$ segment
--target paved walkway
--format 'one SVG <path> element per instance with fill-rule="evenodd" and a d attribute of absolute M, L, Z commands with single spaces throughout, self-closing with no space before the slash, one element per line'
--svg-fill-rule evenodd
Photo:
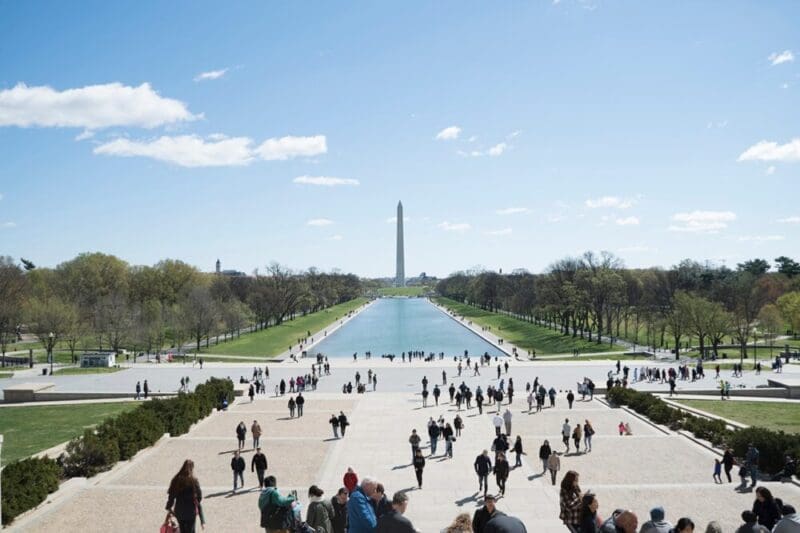
<path fill-rule="evenodd" d="M 261 441 L 270 462 L 269 473 L 277 477 L 281 491 L 296 489 L 304 505 L 309 484 L 316 483 L 331 497 L 340 485 L 346 468 L 351 465 L 360 476 L 373 475 L 384 483 L 389 493 L 406 489 L 410 498 L 408 515 L 420 532 L 438 532 L 460 512 L 472 513 L 481 502 L 472 464 L 477 453 L 490 447 L 494 434 L 488 407 L 481 416 L 475 409 L 461 412 L 466 427 L 454 447 L 454 459 L 444 459 L 441 447 L 435 457 L 428 457 L 422 490 L 417 490 L 407 440 L 412 428 L 424 434 L 427 418 L 443 416 L 451 423 L 457 408 L 448 404 L 423 409 L 414 390 L 353 395 L 308 392 L 304 417 L 289 419 L 285 398 L 259 398 L 255 403 L 237 403 L 227 412 L 213 414 L 185 436 L 167 439 L 104 477 L 77 488 L 68 498 L 62 498 L 21 520 L 11 531 L 51 532 L 78 531 L 156 531 L 163 519 L 167 484 L 185 458 L 192 458 L 205 495 L 206 532 L 259 531 L 255 474 L 245 473 L 246 490 L 233 494 L 229 462 L 236 442 L 234 428 L 241 419 L 249 426 L 257 418 L 266 432 Z M 662 504 L 673 523 L 681 516 L 692 516 L 701 531 L 711 518 L 721 521 L 724 531 L 735 530 L 741 510 L 752 506 L 753 493 L 735 493 L 733 484 L 714 484 L 711 477 L 715 454 L 685 438 L 648 424 L 620 409 L 610 409 L 599 401 L 576 402 L 570 411 L 561 395 L 555 407 L 538 414 L 528 414 L 521 394 L 512 403 L 512 436 L 521 435 L 526 452 L 522 467 L 511 471 L 506 496 L 499 500 L 498 508 L 521 518 L 532 532 L 562 532 L 564 527 L 558 521 L 558 488 L 543 477 L 537 456 L 539 444 L 548 438 L 555 449 L 564 450 L 558 434 L 565 417 L 573 423 L 591 420 L 597 432 L 591 453 L 563 455 L 560 479 L 568 468 L 580 472 L 582 489 L 596 491 L 604 518 L 616 507 L 632 508 L 644 522 L 651 507 Z M 769 483 L 770 490 L 789 504 L 800 505 L 800 489 L 791 484 Z M 344 439 L 333 439 L 328 418 L 342 410 L 352 422 Z M 621 420 L 630 424 L 634 436 L 619 437 L 616 427 Z M 253 450 L 247 449 L 244 456 L 249 463 Z M 491 380 L 487 377 L 480 383 L 484 388 Z M 388 369 L 383 379 L 393 381 Z M 489 490 L 497 491 L 492 479 Z"/>

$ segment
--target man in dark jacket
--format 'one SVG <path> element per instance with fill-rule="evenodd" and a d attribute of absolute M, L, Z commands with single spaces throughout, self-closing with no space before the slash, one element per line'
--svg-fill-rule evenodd
<path fill-rule="evenodd" d="M 484 533 L 527 533 L 527 529 L 524 525 L 518 518 L 505 515 L 501 513 L 497 513 L 487 524 L 484 529 Z"/>
<path fill-rule="evenodd" d="M 238 486 L 237 481 L 241 481 L 242 488 L 244 485 L 243 473 L 246 467 L 246 464 L 244 460 L 240 455 L 238 450 L 234 452 L 234 456 L 231 461 L 231 468 L 233 472 L 233 493 L 237 490 Z"/>
<path fill-rule="evenodd" d="M 259 488 L 264 488 L 264 474 L 268 467 L 267 457 L 261 452 L 261 448 L 258 447 L 251 461 L 251 472 L 256 471 L 259 483 Z"/>
<path fill-rule="evenodd" d="M 303 408 L 305 401 L 305 400 L 301 393 L 298 393 L 298 395 L 295 401 L 298 413 L 298 417 L 302 417 L 303 415 Z"/>
<path fill-rule="evenodd" d="M 472 527 L 473 533 L 484 533 L 487 531 L 486 527 L 490 520 L 495 517 L 502 514 L 495 508 L 495 498 L 491 494 L 484 497 L 484 505 L 475 511 L 472 522 Z"/>
<path fill-rule="evenodd" d="M 333 527 L 333 533 L 346 533 L 347 527 L 347 510 L 348 492 L 346 488 L 341 487 L 331 501 L 334 511 L 334 515 L 331 522 Z"/>
<path fill-rule="evenodd" d="M 487 497 L 488 487 L 488 476 L 492 469 L 492 464 L 487 450 L 483 450 L 482 454 L 477 457 L 474 463 L 474 468 L 479 480 L 479 493 L 481 489 L 483 489 L 485 498 Z"/>
<path fill-rule="evenodd" d="M 377 523 L 376 533 L 416 533 L 416 529 L 413 526 L 410 520 L 403 516 L 408 506 L 408 498 L 406 494 L 401 492 L 397 492 L 393 495 L 392 504 L 392 510 L 380 517 Z"/>

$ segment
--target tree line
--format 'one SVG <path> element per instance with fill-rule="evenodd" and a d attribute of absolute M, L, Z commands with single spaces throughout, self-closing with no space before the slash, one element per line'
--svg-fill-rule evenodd
<path fill-rule="evenodd" d="M 38 268 L 29 261 L 0 256 L 0 348 L 3 358 L 11 345 L 20 339 L 22 333 L 33 333 L 49 351 L 59 344 L 68 348 L 74 362 L 79 349 L 148 351 L 156 354 L 165 347 L 180 347 L 192 340 L 199 351 L 202 342 L 219 335 L 227 338 L 238 335 L 246 328 L 257 330 L 280 324 L 298 315 L 314 312 L 358 297 L 363 291 L 360 279 L 352 274 L 322 272 L 313 268 L 298 273 L 276 263 L 269 264 L 264 275 L 232 277 L 202 272 L 179 260 L 163 260 L 152 266 L 133 266 L 114 256 L 100 253 L 85 253 L 51 268 Z"/>
<path fill-rule="evenodd" d="M 748 343 L 757 338 L 770 338 L 790 330 L 796 335 L 800 330 L 800 264 L 785 255 L 775 259 L 775 268 L 763 258 L 740 262 L 735 269 L 687 259 L 668 269 L 657 268 L 629 269 L 614 254 L 587 252 L 578 257 L 567 257 L 554 262 L 541 275 L 518 269 L 507 275 L 478 269 L 453 273 L 438 283 L 437 292 L 443 296 L 494 312 L 503 312 L 559 330 L 562 334 L 592 340 L 598 343 L 620 339 L 648 346 L 670 348 L 686 346 L 691 338 L 703 354 L 707 348 L 716 352 L 726 339 L 731 339 L 746 356 Z"/>

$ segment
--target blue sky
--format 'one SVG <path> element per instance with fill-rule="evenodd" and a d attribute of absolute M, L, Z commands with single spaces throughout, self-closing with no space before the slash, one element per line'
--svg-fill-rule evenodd
<path fill-rule="evenodd" d="M 209 271 L 219 256 L 225 267 L 248 271 L 276 260 L 295 268 L 337 268 L 367 276 L 392 276 L 394 267 L 394 227 L 389 220 L 399 199 L 405 206 L 406 272 L 442 275 L 473 266 L 541 271 L 554 260 L 590 249 L 613 251 L 630 266 L 671 265 L 686 257 L 731 265 L 750 257 L 800 256 L 800 52 L 800 2 L 625 2 L 562 0 L 558 2 L 237 2 L 223 6 L 209 2 L 2 2 L 0 12 L 0 252 L 51 267 L 85 250 L 112 253 L 138 265 L 176 257 Z"/>

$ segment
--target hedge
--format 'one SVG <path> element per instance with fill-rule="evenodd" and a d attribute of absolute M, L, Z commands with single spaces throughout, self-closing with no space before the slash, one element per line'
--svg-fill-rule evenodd
<path fill-rule="evenodd" d="M 48 494 L 56 490 L 59 485 L 61 470 L 56 461 L 48 458 L 30 458 L 14 462 L 5 467 L 2 472 L 2 524 L 8 524 L 22 513 L 38 505 L 45 500 Z"/>
<path fill-rule="evenodd" d="M 193 424 L 207 416 L 226 398 L 229 404 L 233 402 L 233 383 L 227 379 L 210 378 L 206 383 L 198 385 L 194 393 L 180 394 L 174 398 L 144 402 L 138 408 L 108 419 L 93 429 L 86 429 L 83 435 L 69 442 L 64 453 L 55 461 L 51 459 L 28 459 L 10 464 L 2 472 L 2 509 L 3 523 L 7 524 L 21 513 L 41 503 L 48 493 L 56 489 L 60 478 L 89 477 L 110 469 L 117 461 L 130 459 L 139 451 L 151 446 L 165 433 L 177 436 L 186 433 Z"/>
<path fill-rule="evenodd" d="M 606 398 L 615 405 L 626 405 L 636 412 L 647 417 L 656 423 L 668 426 L 674 430 L 687 430 L 697 437 L 709 441 L 717 447 L 730 447 L 736 457 L 744 457 L 750 442 L 759 450 L 759 468 L 770 473 L 775 473 L 783 469 L 785 456 L 800 457 L 800 435 L 789 434 L 760 427 L 732 430 L 727 428 L 725 423 L 721 420 L 695 416 L 685 411 L 672 407 L 659 398 L 649 393 L 641 392 L 629 388 L 615 387 L 607 391 Z"/>

